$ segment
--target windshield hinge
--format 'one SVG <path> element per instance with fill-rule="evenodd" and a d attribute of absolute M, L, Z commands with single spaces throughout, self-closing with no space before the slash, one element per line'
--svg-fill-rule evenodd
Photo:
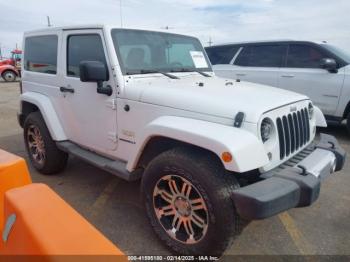
<path fill-rule="evenodd" d="M 114 143 L 116 143 L 118 141 L 117 138 L 117 133 L 115 132 L 108 132 L 108 139 Z"/>
<path fill-rule="evenodd" d="M 107 106 L 111 108 L 112 110 L 116 110 L 116 99 L 112 99 L 107 102 Z"/>

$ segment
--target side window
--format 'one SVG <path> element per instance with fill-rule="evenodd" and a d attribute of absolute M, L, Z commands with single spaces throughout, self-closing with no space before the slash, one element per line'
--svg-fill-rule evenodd
<path fill-rule="evenodd" d="M 319 50 L 311 46 L 306 45 L 302 44 L 291 44 L 289 47 L 288 57 L 287 60 L 287 65 L 285 66 L 292 68 L 320 68 L 320 62 L 323 57 L 324 59 L 324 54 Z"/>
<path fill-rule="evenodd" d="M 101 37 L 97 34 L 91 34 L 87 35 L 69 35 L 67 43 L 67 76 L 78 77 L 80 76 L 79 65 L 81 61 L 99 61 L 106 64 L 106 60 L 105 56 Z"/>
<path fill-rule="evenodd" d="M 282 45 L 262 45 L 258 46 L 248 46 L 243 49 L 235 62 L 236 65 L 244 66 L 257 67 L 281 67 L 285 56 L 286 51 L 286 47 Z"/>
<path fill-rule="evenodd" d="M 15 54 L 14 53 L 13 58 L 15 61 L 20 61 L 21 59 L 21 54 Z"/>
<path fill-rule="evenodd" d="M 29 71 L 42 73 L 53 74 L 57 74 L 57 54 L 58 40 L 58 36 L 54 35 L 48 35 L 44 36 L 40 36 L 28 37 L 25 40 L 24 68 L 24 70 Z"/>
<path fill-rule="evenodd" d="M 244 66 L 248 66 L 250 65 L 251 47 L 252 46 L 244 46 L 240 53 L 236 59 L 234 63 L 235 65 Z"/>
<path fill-rule="evenodd" d="M 206 51 L 212 64 L 214 65 L 219 64 L 229 64 L 239 49 L 239 46 L 235 46 L 227 45 L 229 46 L 224 46 L 212 47 L 206 48 Z"/>

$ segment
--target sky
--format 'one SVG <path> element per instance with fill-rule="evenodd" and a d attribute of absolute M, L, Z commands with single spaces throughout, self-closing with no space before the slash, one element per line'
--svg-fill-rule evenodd
<path fill-rule="evenodd" d="M 344 0 L 243 0 L 149 0 L 145 1 L 137 0 L 13 0 L 0 0 L 0 43 L 3 55 L 8 55 L 11 50 L 22 45 L 22 35 L 24 31 L 42 28 L 47 26 L 47 20 L 46 16 L 50 16 L 51 23 L 55 26 L 104 23 L 131 28 L 155 30 L 171 32 L 197 36 L 206 47 L 210 38 L 214 44 L 246 41 L 280 39 L 326 41 L 350 51 L 350 0 Z"/>

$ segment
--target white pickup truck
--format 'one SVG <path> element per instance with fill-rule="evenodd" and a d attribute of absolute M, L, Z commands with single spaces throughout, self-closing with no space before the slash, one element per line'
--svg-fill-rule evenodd
<path fill-rule="evenodd" d="M 20 103 L 19 122 L 24 129 L 25 144 L 33 166 L 42 174 L 53 174 L 64 170 L 69 153 L 128 181 L 142 179 L 142 193 L 149 218 L 155 231 L 164 243 L 180 254 L 207 254 L 220 256 L 240 232 L 247 221 L 270 217 L 291 208 L 311 205 L 318 197 L 322 180 L 333 172 L 342 170 L 346 155 L 334 137 L 321 134 L 320 142 L 315 142 L 316 126 L 325 126 L 326 122 L 322 113 L 306 96 L 262 85 L 223 79 L 216 77 L 202 46 L 197 38 L 167 33 L 116 28 L 107 26 L 90 25 L 75 27 L 53 28 L 25 33 Z"/>

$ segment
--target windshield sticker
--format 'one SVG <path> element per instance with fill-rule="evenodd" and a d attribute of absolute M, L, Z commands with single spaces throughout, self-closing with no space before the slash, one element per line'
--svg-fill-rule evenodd
<path fill-rule="evenodd" d="M 193 61 L 196 68 L 208 68 L 208 64 L 203 53 L 204 52 L 198 51 L 190 51 L 191 56 Z"/>

